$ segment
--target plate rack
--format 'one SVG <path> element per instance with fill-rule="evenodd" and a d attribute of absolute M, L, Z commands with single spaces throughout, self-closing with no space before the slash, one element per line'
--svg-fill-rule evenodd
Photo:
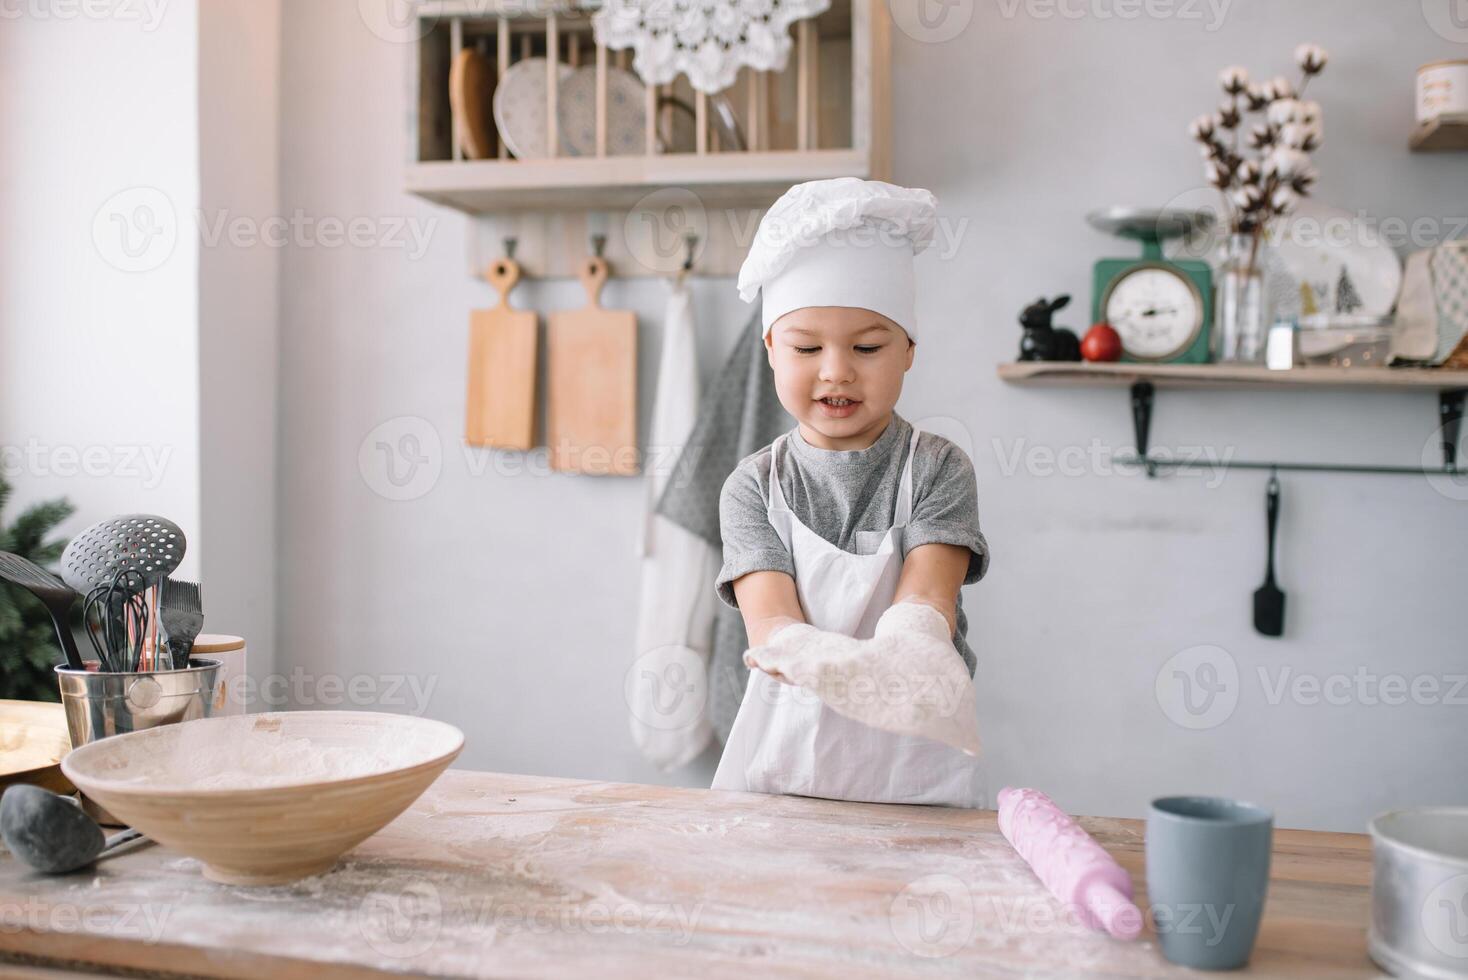
<path fill-rule="evenodd" d="M 588 253 L 593 235 L 606 236 L 605 255 L 617 276 L 666 275 L 682 264 L 688 238 L 698 239 L 694 274 L 736 275 L 762 210 L 796 182 L 840 176 L 890 178 L 890 15 L 885 0 L 834 0 L 823 14 L 791 24 L 792 49 L 784 71 L 760 73 L 743 67 L 731 88 L 711 95 L 694 91 L 683 75 L 670 84 L 647 86 L 631 71 L 632 52 L 597 45 L 591 20 L 600 0 L 421 0 L 409 82 L 413 107 L 406 191 L 473 216 L 468 250 L 471 274 L 478 275 L 512 237 L 527 276 L 570 276 Z M 536 58 L 546 61 L 543 153 L 521 160 L 487 109 L 480 121 L 494 150 L 483 159 L 467 159 L 462 119 L 455 119 L 449 92 L 452 67 L 466 47 L 478 52 L 495 87 L 517 63 Z M 626 71 L 641 91 L 643 126 L 636 152 L 609 152 L 611 74 Z M 594 95 L 595 145 L 565 139 L 562 100 L 568 70 L 580 73 Z"/>

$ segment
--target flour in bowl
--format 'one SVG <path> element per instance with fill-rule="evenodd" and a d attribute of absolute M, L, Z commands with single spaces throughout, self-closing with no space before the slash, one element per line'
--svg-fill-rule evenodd
<path fill-rule="evenodd" d="M 155 754 L 130 756 L 123 767 L 108 774 L 116 782 L 151 784 L 161 789 L 210 790 L 242 790 L 350 779 L 407 767 L 434 757 L 422 741 L 399 731 L 384 733 L 384 737 L 368 746 L 334 746 L 273 730 L 255 730 L 247 732 L 227 731 L 217 733 L 228 736 L 200 740 L 172 739 Z"/>
<path fill-rule="evenodd" d="M 205 789 L 249 789 L 296 783 L 346 779 L 376 774 L 405 765 L 412 754 L 381 748 L 323 746 L 303 737 L 291 737 L 277 731 L 252 733 L 251 737 L 220 748 L 226 750 L 211 752 L 211 758 L 199 761 L 206 764 L 184 768 L 171 766 L 163 778 L 190 788 Z"/>

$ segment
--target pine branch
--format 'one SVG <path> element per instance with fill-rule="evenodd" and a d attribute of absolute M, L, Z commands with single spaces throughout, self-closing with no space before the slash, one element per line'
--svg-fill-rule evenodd
<path fill-rule="evenodd" d="M 57 701 L 58 693 L 53 666 L 62 659 L 49 613 L 38 600 L 23 589 L 0 583 L 0 698 Z M 60 499 L 31 505 L 10 527 L 0 521 L 0 550 L 10 551 L 43 566 L 53 566 L 65 548 L 65 541 L 45 542 L 58 523 L 73 514 L 72 504 Z M 0 515 L 11 496 L 11 487 L 0 478 Z"/>
<path fill-rule="evenodd" d="M 75 512 L 74 506 L 64 499 L 55 499 L 34 504 L 18 517 L 9 532 L 11 552 L 28 556 L 39 564 L 49 564 L 57 558 L 64 547 L 53 544 L 49 548 L 58 548 L 56 555 L 49 561 L 42 561 L 37 553 L 49 547 L 44 544 L 44 537 Z"/>
<path fill-rule="evenodd" d="M 14 644 L 24 625 L 20 603 L 14 596 L 20 590 L 8 584 L 0 585 L 0 646 L 9 646 Z"/>

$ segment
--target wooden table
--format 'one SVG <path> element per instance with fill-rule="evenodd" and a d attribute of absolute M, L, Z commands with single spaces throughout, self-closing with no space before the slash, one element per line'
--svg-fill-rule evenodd
<path fill-rule="evenodd" d="M 285 886 L 251 889 L 208 883 L 193 860 L 148 843 L 72 875 L 50 878 L 31 873 L 8 854 L 0 855 L 0 956 L 77 970 L 86 965 L 222 977 L 305 978 L 424 973 L 447 976 L 796 977 L 994 976 L 1197 977 L 1162 960 L 1150 932 L 1138 943 L 1119 943 L 1077 926 L 1000 836 L 993 812 L 866 804 L 450 770 L 404 815 L 322 875 Z M 1360 835 L 1277 831 L 1268 909 L 1250 971 L 1268 976 L 1365 977 L 1378 975 L 1364 953 L 1370 869 L 1369 840 Z M 1138 821 L 1094 818 L 1081 823 L 1127 867 L 1142 891 L 1143 829 Z"/>

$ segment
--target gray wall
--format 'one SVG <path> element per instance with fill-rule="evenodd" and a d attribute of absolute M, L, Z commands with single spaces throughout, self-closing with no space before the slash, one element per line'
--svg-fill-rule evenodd
<path fill-rule="evenodd" d="M 183 0 L 172 5 L 17 5 L 6 8 L 0 32 L 0 167 L 0 251 L 0 472 L 16 489 L 9 519 L 34 500 L 67 497 L 77 511 L 59 530 L 68 536 L 113 513 L 148 512 L 167 515 L 185 529 L 191 546 L 179 574 L 193 579 L 200 571 L 198 239 L 189 232 L 199 199 L 198 3 Z M 57 72 L 60 63 L 86 65 L 83 71 Z"/>
<path fill-rule="evenodd" d="M 199 7 L 199 88 L 202 111 L 199 121 L 201 224 L 211 236 L 200 250 L 199 283 L 200 490 L 203 530 L 207 545 L 202 573 L 210 631 L 246 637 L 250 675 L 259 681 L 274 670 L 277 392 L 280 248 L 262 247 L 247 236 L 278 211 L 281 0 L 208 0 Z"/>
<path fill-rule="evenodd" d="M 1092 261 L 1128 249 L 1087 228 L 1083 213 L 1113 203 L 1156 205 L 1197 191 L 1201 169 L 1185 124 L 1217 101 L 1214 73 L 1228 63 L 1283 73 L 1297 42 L 1317 40 L 1335 56 L 1313 93 L 1325 106 L 1327 148 L 1318 155 L 1320 200 L 1387 219 L 1468 215 L 1468 156 L 1409 156 L 1413 71 L 1422 61 L 1468 55 L 1468 44 L 1435 34 L 1416 0 L 1237 0 L 1227 5 L 1152 5 L 1175 16 L 1117 19 L 1113 0 L 1051 4 L 998 0 L 949 8 L 973 20 L 948 41 L 894 31 L 895 180 L 934 190 L 951 225 L 968 222 L 955 254 L 924 257 L 919 278 L 927 334 L 898 409 L 911 418 L 942 416 L 968 435 L 980 481 L 982 514 L 995 557 L 989 579 L 966 590 L 991 785 L 1038 785 L 1075 812 L 1135 815 L 1158 793 L 1205 792 L 1244 796 L 1275 807 L 1282 825 L 1358 830 L 1377 809 L 1427 801 L 1468 802 L 1464 689 L 1445 704 L 1454 676 L 1468 672 L 1459 607 L 1468 492 L 1407 477 L 1285 476 L 1280 572 L 1290 596 L 1288 638 L 1265 641 L 1250 629 L 1250 596 L 1263 574 L 1263 476 L 1157 480 L 1005 464 L 1014 452 L 1130 447 L 1129 413 L 1122 390 L 1020 390 L 997 382 L 993 365 L 1014 356 L 1017 311 L 1041 293 L 1074 292 L 1085 309 Z M 464 277 L 465 219 L 402 194 L 405 47 L 365 28 L 355 4 L 287 3 L 283 15 L 281 212 L 403 218 L 432 231 L 428 249 L 288 247 L 281 258 L 279 668 L 299 671 L 306 704 L 341 701 L 320 677 L 359 678 L 360 703 L 428 712 L 466 729 L 465 766 L 605 779 L 707 784 L 713 760 L 664 776 L 640 760 L 628 735 L 621 677 L 632 656 L 640 482 L 497 472 L 490 458 L 460 450 L 467 310 L 492 303 L 491 290 Z M 1436 403 L 1429 394 L 1162 393 L 1154 446 L 1209 446 L 1245 457 L 1415 463 L 1433 431 Z M 748 316 L 728 279 L 695 282 L 706 378 Z M 612 280 L 603 304 L 637 311 L 641 323 L 644 432 L 660 336 L 662 284 Z M 368 457 L 413 434 L 438 479 L 419 499 L 390 501 Z M 1184 710 L 1178 670 L 1196 682 L 1212 667 L 1238 678 L 1203 715 Z M 522 285 L 515 303 L 545 311 L 581 304 L 579 284 L 559 280 Z M 1441 688 L 1400 705 L 1375 703 L 1372 675 L 1435 679 Z M 1289 693 L 1299 675 L 1329 683 L 1337 705 Z"/>
<path fill-rule="evenodd" d="M 204 581 L 209 631 L 244 635 L 249 640 L 251 672 L 259 679 L 270 673 L 274 627 L 275 421 L 280 249 L 241 243 L 228 229 L 259 229 L 278 209 L 280 0 L 182 0 L 165 4 L 13 5 L 0 33 L 0 120 L 11 135 L 0 152 L 0 199 L 9 218 L 0 229 L 0 473 L 15 486 L 16 503 L 64 495 L 78 508 L 61 530 L 68 535 L 115 513 L 156 512 L 178 522 L 189 541 L 180 577 Z M 149 207 L 160 234 L 143 239 L 138 206 Z M 56 73 L 57 61 L 78 57 L 89 66 L 85 72 Z"/>

